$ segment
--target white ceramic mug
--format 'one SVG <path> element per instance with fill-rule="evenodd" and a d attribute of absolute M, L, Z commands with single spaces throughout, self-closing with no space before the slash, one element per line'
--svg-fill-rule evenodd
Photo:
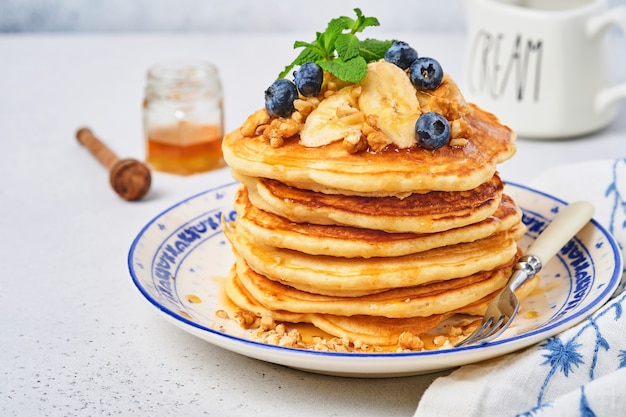
<path fill-rule="evenodd" d="M 615 85 L 610 66 L 610 58 L 605 35 L 610 26 L 619 26 L 626 33 L 626 6 L 610 8 L 605 0 L 464 0 L 469 38 L 466 61 L 464 93 L 467 99 L 494 113 L 522 137 L 535 138 L 562 138 L 581 135 L 603 128 L 616 117 L 619 98 L 626 97 L 626 84 Z M 612 52 L 624 55 L 624 50 Z"/>

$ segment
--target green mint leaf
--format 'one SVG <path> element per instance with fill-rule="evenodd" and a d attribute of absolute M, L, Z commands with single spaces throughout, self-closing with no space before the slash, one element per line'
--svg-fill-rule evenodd
<path fill-rule="evenodd" d="M 342 34 L 337 37 L 335 42 L 335 46 L 339 58 L 345 61 L 352 59 L 360 54 L 360 44 L 359 40 L 355 35 L 351 34 Z"/>
<path fill-rule="evenodd" d="M 318 42 L 309 43 L 300 41 L 296 41 L 294 44 L 294 49 L 301 47 L 305 48 L 294 61 L 297 66 L 307 61 L 302 59 L 314 60 L 323 59 L 326 55 L 326 51 L 322 48 L 319 47 Z"/>
<path fill-rule="evenodd" d="M 358 82 L 364 77 L 367 71 L 367 63 L 381 59 L 393 41 L 381 41 L 370 39 L 360 41 L 355 34 L 361 32 L 366 28 L 372 26 L 379 26 L 379 20 L 373 17 L 366 17 L 359 8 L 355 8 L 356 19 L 345 16 L 332 19 L 328 24 L 324 32 L 317 32 L 315 40 L 311 42 L 295 41 L 294 49 L 303 48 L 298 57 L 279 74 L 279 78 L 285 77 L 295 66 L 304 64 L 306 62 L 315 62 L 328 72 L 345 81 Z"/>
<path fill-rule="evenodd" d="M 314 48 L 316 47 L 315 42 L 311 43 L 306 42 L 302 41 L 295 41 L 293 47 L 295 49 L 301 47 L 310 48 L 308 47 Z"/>
<path fill-rule="evenodd" d="M 342 32 L 345 30 L 350 30 L 353 26 L 355 21 L 351 18 L 346 16 L 342 16 L 334 19 L 332 20 L 338 21 L 333 24 L 340 25 L 341 27 Z"/>
<path fill-rule="evenodd" d="M 319 46 L 324 52 L 325 58 L 330 59 L 334 58 L 335 44 L 337 37 L 343 33 L 343 31 L 347 29 L 345 20 L 342 18 L 335 18 L 330 21 L 325 31 L 317 34 L 316 42 Z"/>
<path fill-rule="evenodd" d="M 374 26 L 380 26 L 379 20 L 374 17 L 364 17 L 360 9 L 356 8 L 354 10 L 357 15 L 357 19 L 353 21 L 352 27 L 350 29 L 353 34 L 361 32 L 367 27 Z"/>
<path fill-rule="evenodd" d="M 353 21 L 352 25 L 350 29 L 352 34 L 358 33 L 358 32 L 362 31 L 361 27 L 364 19 L 362 12 L 359 8 L 355 8 L 354 11 L 357 16 L 357 19 Z"/>
<path fill-rule="evenodd" d="M 371 62 L 379 60 L 384 58 L 385 53 L 393 43 L 393 40 L 388 40 L 382 41 L 374 39 L 368 38 L 359 42 L 359 53 L 367 62 Z"/>
<path fill-rule="evenodd" d="M 323 60 L 323 56 L 315 49 L 306 47 L 291 64 L 287 65 L 283 70 L 278 76 L 278 78 L 283 78 L 288 75 L 291 70 L 297 65 L 301 65 L 307 62 L 317 62 Z"/>
<path fill-rule="evenodd" d="M 363 20 L 356 29 L 357 30 L 352 33 L 362 32 L 365 28 L 375 26 L 379 26 L 380 24 L 378 20 L 378 19 L 371 17 L 367 17 L 363 19 Z"/>
<path fill-rule="evenodd" d="M 338 58 L 332 61 L 323 61 L 318 63 L 324 70 L 333 74 L 338 78 L 345 81 L 356 83 L 363 79 L 367 72 L 367 62 L 360 56 L 355 57 L 355 58 L 345 61 Z"/>

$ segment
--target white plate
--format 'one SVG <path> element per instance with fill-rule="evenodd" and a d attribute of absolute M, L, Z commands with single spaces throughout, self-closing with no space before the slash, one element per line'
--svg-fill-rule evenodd
<path fill-rule="evenodd" d="M 540 289 L 524 301 L 521 312 L 507 331 L 497 340 L 484 345 L 414 353 L 380 353 L 376 354 L 320 352 L 267 345 L 250 340 L 247 333 L 234 324 L 222 332 L 218 328 L 215 310 L 227 309 L 222 283 L 235 259 L 221 229 L 220 220 L 222 214 L 231 219 L 236 215 L 231 207 L 238 184 L 230 183 L 207 191 L 183 201 L 160 214 L 144 227 L 133 242 L 128 255 L 128 265 L 133 281 L 141 293 L 173 324 L 217 346 L 257 359 L 317 373 L 362 377 L 382 377 L 411 375 L 432 372 L 496 357 L 536 343 L 576 324 L 591 314 L 610 298 L 618 284 L 622 269 L 618 246 L 609 233 L 594 220 L 579 232 L 575 238 L 542 271 Z M 565 203 L 551 196 L 519 185 L 509 184 L 506 189 L 524 211 L 524 221 L 530 228 L 520 245 L 525 249 Z M 524 311 L 537 311 L 537 318 L 527 318 Z"/>

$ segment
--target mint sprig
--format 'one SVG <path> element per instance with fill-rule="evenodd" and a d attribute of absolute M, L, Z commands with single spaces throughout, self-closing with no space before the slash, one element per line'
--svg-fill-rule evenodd
<path fill-rule="evenodd" d="M 292 63 L 285 67 L 278 77 L 283 78 L 296 66 L 309 62 L 315 62 L 324 70 L 331 73 L 341 80 L 356 83 L 365 77 L 367 70 L 367 63 L 381 59 L 392 44 L 392 40 L 382 40 L 371 39 L 359 40 L 356 34 L 362 32 L 365 28 L 380 25 L 378 19 L 364 16 L 359 8 L 355 8 L 356 19 L 345 16 L 333 19 L 329 22 L 325 32 L 316 32 L 316 38 L 313 42 L 296 41 L 293 49 L 304 48 Z"/>

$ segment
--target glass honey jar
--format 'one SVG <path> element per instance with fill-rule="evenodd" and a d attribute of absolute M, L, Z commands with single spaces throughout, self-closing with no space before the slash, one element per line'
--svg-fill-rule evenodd
<path fill-rule="evenodd" d="M 149 69 L 147 73 L 143 109 L 143 120 L 146 148 L 146 162 L 155 170 L 174 174 L 187 175 L 204 172 L 223 166 L 221 144 L 223 136 L 223 99 L 222 88 L 217 69 L 214 65 L 204 62 L 173 62 L 158 64 Z"/>

